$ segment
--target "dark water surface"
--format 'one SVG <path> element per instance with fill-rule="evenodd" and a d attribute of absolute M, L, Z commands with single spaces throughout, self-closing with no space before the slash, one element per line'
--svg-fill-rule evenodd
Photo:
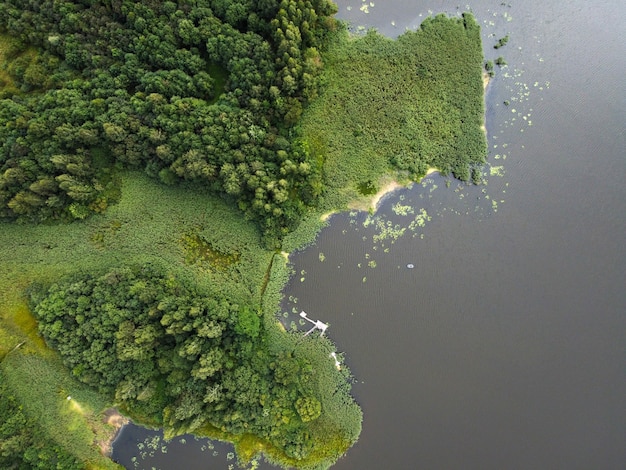
<path fill-rule="evenodd" d="M 375 216 L 359 213 L 335 215 L 312 247 L 291 257 L 297 274 L 285 292 L 298 302 L 285 307 L 306 310 L 311 316 L 332 324 L 328 331 L 355 375 L 354 394 L 364 411 L 362 438 L 333 469 L 624 469 L 626 457 L 626 167 L 626 13 L 621 0 L 563 1 L 535 0 L 502 2 L 481 0 L 468 4 L 482 26 L 486 58 L 504 57 L 509 65 L 498 71 L 487 92 L 487 124 L 490 148 L 484 186 L 470 187 L 434 174 L 422 183 L 387 196 Z M 383 34 L 394 35 L 419 24 L 429 11 L 455 14 L 469 7 L 452 1 L 379 0 L 371 3 L 352 0 L 340 2 L 340 17 L 350 21 L 354 28 L 376 26 Z M 190 442 L 164 457 L 127 453 L 148 436 L 124 431 L 114 446 L 114 458 L 130 468 L 225 469 L 234 464 L 224 447 L 214 459 L 210 449 L 199 460 Z M 496 52 L 491 46 L 503 35 L 510 34 L 509 44 Z"/>

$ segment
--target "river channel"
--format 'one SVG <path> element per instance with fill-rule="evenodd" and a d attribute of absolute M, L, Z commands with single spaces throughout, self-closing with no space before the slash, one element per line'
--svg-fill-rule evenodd
<path fill-rule="evenodd" d="M 624 369 L 626 334 L 626 10 L 620 0 L 576 0 L 476 1 L 466 4 L 444 0 L 339 0 L 339 17 L 348 21 L 356 32 L 372 27 L 391 37 L 418 26 L 424 17 L 444 11 L 454 15 L 470 9 L 481 25 L 486 58 L 504 57 L 508 65 L 497 70 L 486 92 L 486 121 L 490 152 L 483 186 L 469 186 L 436 174 L 409 188 L 399 190 L 385 197 L 375 215 L 359 212 L 335 214 L 314 245 L 290 257 L 296 274 L 286 289 L 285 322 L 296 321 L 300 308 L 331 325 L 328 331 L 355 376 L 353 394 L 365 412 L 361 439 L 332 469 L 622 469 L 626 458 L 626 380 Z M 230 446 L 186 437 L 184 443 L 158 441 L 158 433 L 128 425 L 115 442 L 113 458 L 129 469 L 236 469 Z M 492 46 L 507 33 L 511 40 L 497 51 Z M 257 468 L 273 468 L 262 462 Z"/>

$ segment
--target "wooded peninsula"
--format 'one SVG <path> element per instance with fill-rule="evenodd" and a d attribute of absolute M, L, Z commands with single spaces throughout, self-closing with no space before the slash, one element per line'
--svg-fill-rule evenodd
<path fill-rule="evenodd" d="M 279 321 L 283 289 L 291 274 L 286 254 L 314 240 L 325 212 L 345 209 L 351 201 L 376 193 L 384 177 L 406 183 L 419 180 L 431 167 L 465 181 L 479 181 L 486 154 L 480 28 L 470 13 L 451 18 L 441 15 L 425 19 L 420 28 L 391 41 L 372 30 L 355 38 L 334 16 L 337 7 L 329 0 L 106 0 L 0 0 L 0 404 L 0 467 L 52 469 L 118 468 L 100 449 L 113 430 L 101 420 L 105 410 L 114 406 L 139 423 L 164 429 L 167 437 L 189 432 L 234 443 L 241 465 L 260 455 L 282 468 L 327 469 L 358 440 L 364 415 L 350 394 L 352 377 L 347 366 L 336 367 L 333 342 L 323 335 L 289 331 Z M 319 312 L 319 316 L 332 322 L 332 312 Z"/>

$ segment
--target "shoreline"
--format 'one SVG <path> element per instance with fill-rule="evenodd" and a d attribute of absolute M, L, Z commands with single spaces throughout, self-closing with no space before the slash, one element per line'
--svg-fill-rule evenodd
<path fill-rule="evenodd" d="M 369 198 L 360 198 L 348 204 L 348 210 L 371 211 L 376 212 L 380 204 L 384 198 L 399 189 L 406 188 L 415 183 L 419 183 L 428 176 L 439 171 L 437 168 L 429 168 L 422 178 L 418 182 L 411 181 L 406 184 L 401 184 L 394 179 L 383 181 L 386 181 L 376 193 Z"/>
<path fill-rule="evenodd" d="M 103 416 L 102 421 L 113 428 L 109 436 L 106 440 L 99 440 L 97 444 L 102 454 L 108 458 L 112 458 L 112 450 L 113 444 L 119 435 L 120 431 L 126 424 L 130 423 L 130 419 L 124 416 L 115 408 L 109 408 L 103 412 Z"/>
<path fill-rule="evenodd" d="M 483 71 L 482 76 L 482 80 L 483 88 L 484 92 L 487 88 L 491 80 L 491 78 L 489 74 L 485 71 Z"/>
<path fill-rule="evenodd" d="M 348 210 L 371 211 L 376 212 L 381 202 L 385 197 L 398 189 L 408 187 L 410 183 L 403 185 L 394 179 L 388 180 L 383 179 L 382 187 L 370 198 L 360 198 L 349 203 Z M 484 103 L 486 99 L 486 91 L 491 81 L 492 77 L 484 70 L 482 73 L 483 99 Z M 486 113 L 483 111 L 483 122 L 480 128 L 485 134 L 487 138 L 486 117 Z M 431 174 L 440 171 L 435 168 L 429 168 L 426 173 L 418 183 L 424 178 Z M 323 215 L 321 220 L 327 220 L 330 216 L 337 212 L 331 212 Z"/>
<path fill-rule="evenodd" d="M 485 133 L 485 137 L 487 140 L 486 115 L 486 93 L 488 86 L 490 83 L 492 78 L 487 72 L 483 70 L 482 76 L 483 92 L 483 121 L 481 126 L 481 130 Z"/>

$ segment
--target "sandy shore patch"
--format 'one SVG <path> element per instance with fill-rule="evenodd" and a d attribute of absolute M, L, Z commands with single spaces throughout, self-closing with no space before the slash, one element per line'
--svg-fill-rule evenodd
<path fill-rule="evenodd" d="M 97 443 L 103 455 L 110 457 L 112 452 L 112 445 L 116 438 L 120 430 L 124 425 L 130 423 L 129 419 L 120 414 L 118 410 L 114 408 L 109 408 L 103 414 L 103 422 L 113 428 L 108 439 L 99 441 Z"/>
<path fill-rule="evenodd" d="M 482 80 L 484 93 L 483 94 L 483 100 L 487 99 L 486 98 L 486 91 L 491 79 L 490 75 L 486 72 L 484 71 L 482 75 Z M 483 122 L 481 126 L 481 130 L 486 134 L 487 133 L 486 124 L 486 116 L 484 113 L 483 118 Z"/>
<path fill-rule="evenodd" d="M 381 188 L 370 200 L 368 205 L 368 209 L 372 209 L 376 210 L 379 204 L 384 197 L 389 194 L 403 187 L 402 185 L 395 181 L 390 181 L 381 187 Z"/>
<path fill-rule="evenodd" d="M 491 79 L 490 75 L 486 72 L 483 72 L 482 77 L 483 89 L 486 90 L 486 89 L 489 84 L 491 80 Z"/>
<path fill-rule="evenodd" d="M 352 210 L 373 211 L 375 212 L 383 198 L 395 191 L 408 185 L 403 185 L 394 180 L 387 180 L 380 184 L 382 185 L 378 192 L 369 198 L 361 198 L 349 204 L 348 208 Z M 436 168 L 429 168 L 425 176 L 424 177 L 438 171 Z"/>

